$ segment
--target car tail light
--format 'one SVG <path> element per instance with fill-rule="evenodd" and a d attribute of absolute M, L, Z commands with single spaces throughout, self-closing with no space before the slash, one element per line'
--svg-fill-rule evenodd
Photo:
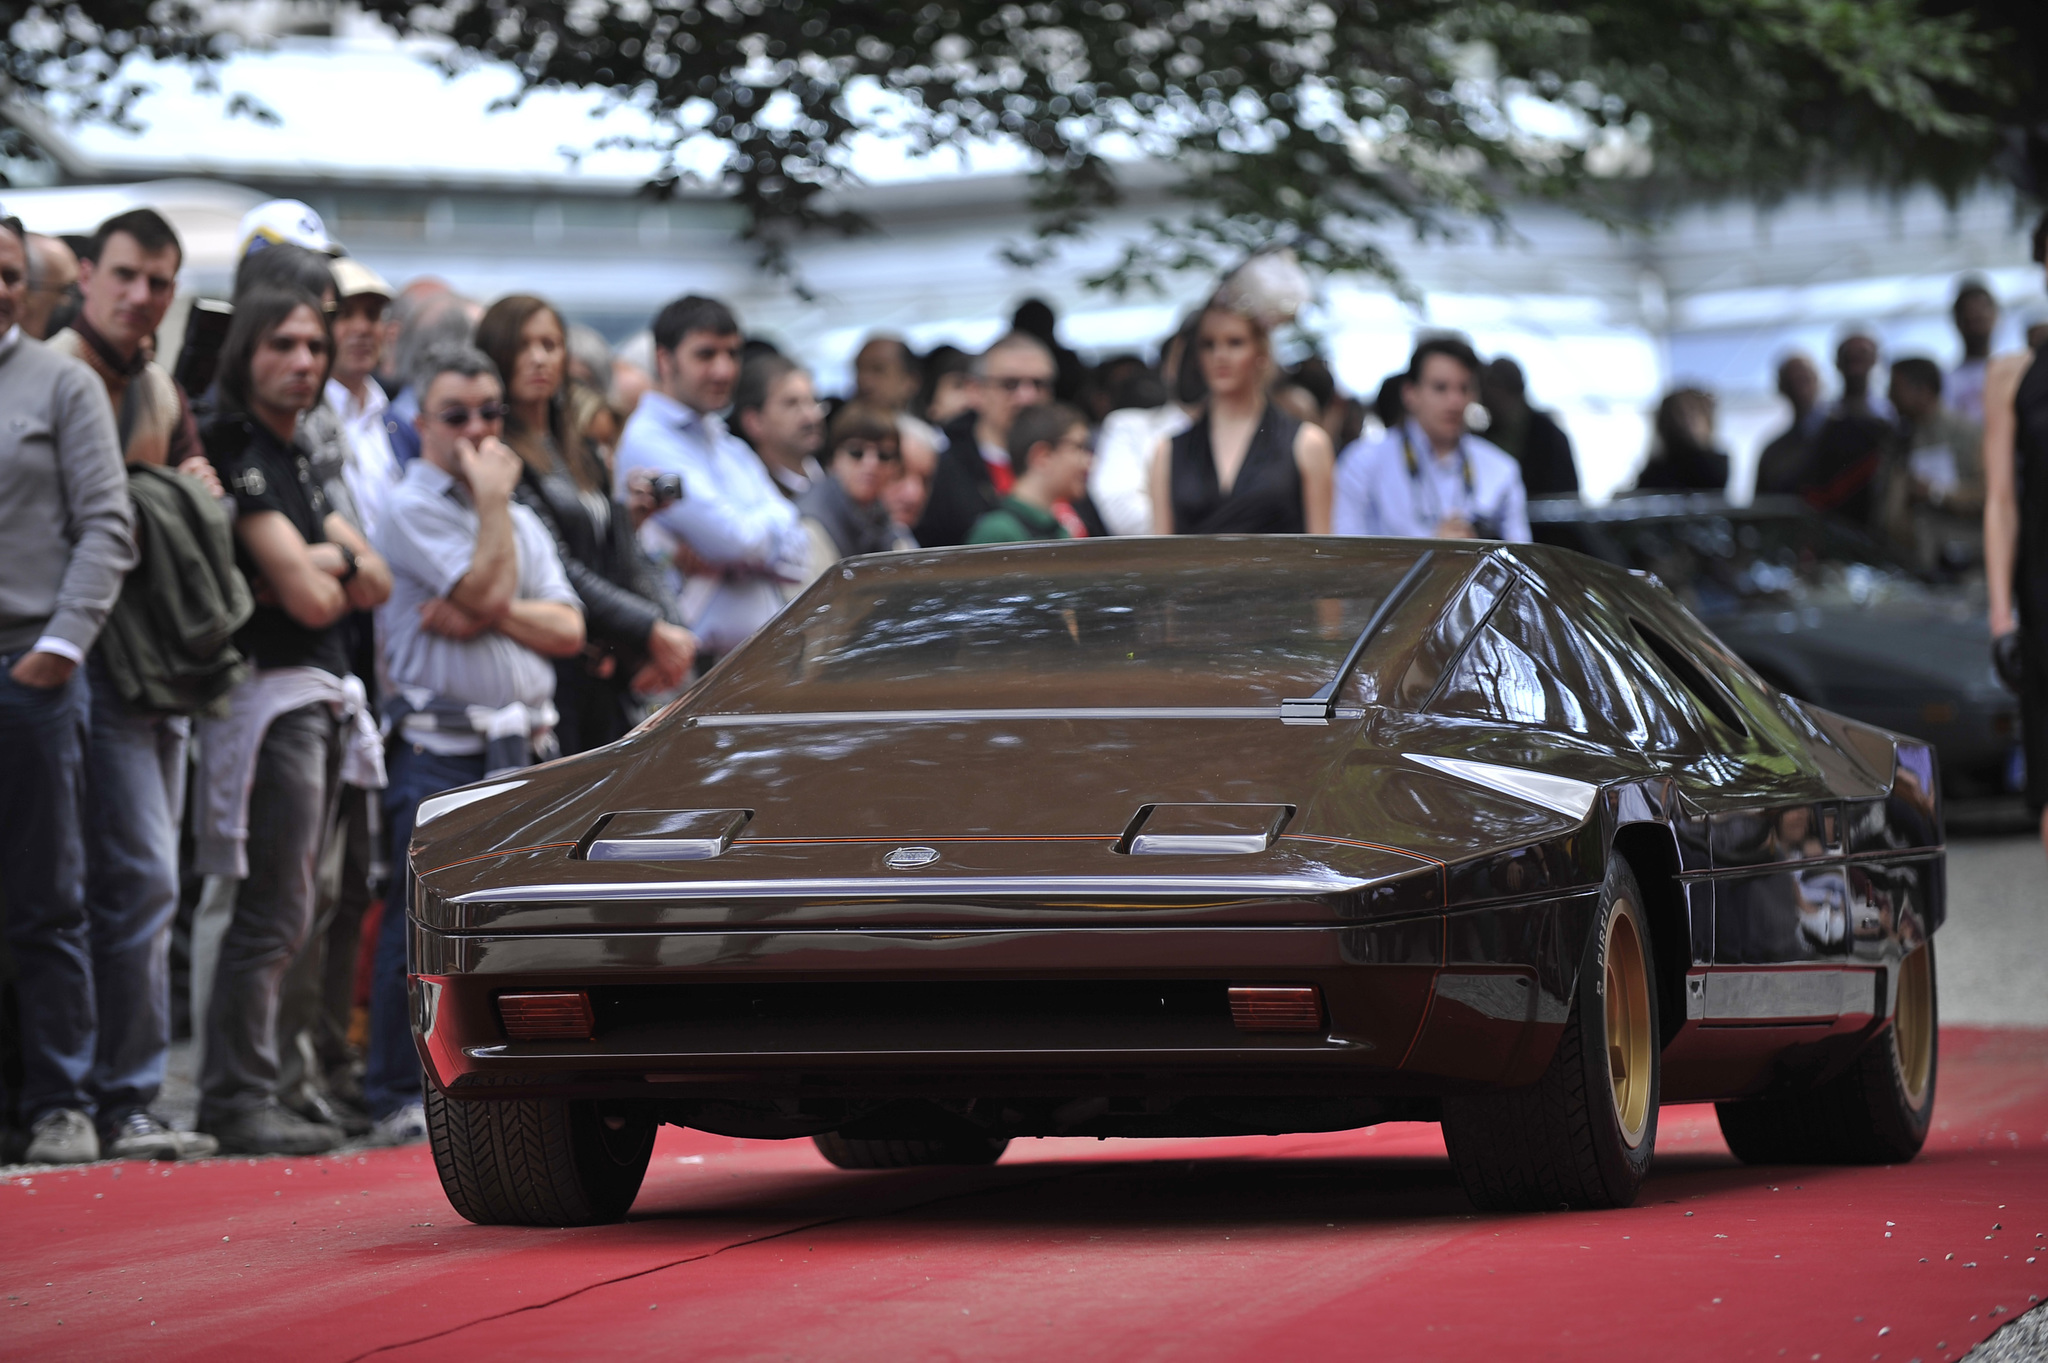
<path fill-rule="evenodd" d="M 1323 1024 L 1323 1011 L 1318 987 L 1314 986 L 1231 986 L 1228 995 L 1233 1021 L 1239 1030 L 1249 1032 L 1310 1032 L 1320 1030 Z"/>
<path fill-rule="evenodd" d="M 589 1040 L 594 1035 L 594 1018 L 587 991 L 504 993 L 498 997 L 499 1012 L 508 1038 L 515 1040 Z"/>

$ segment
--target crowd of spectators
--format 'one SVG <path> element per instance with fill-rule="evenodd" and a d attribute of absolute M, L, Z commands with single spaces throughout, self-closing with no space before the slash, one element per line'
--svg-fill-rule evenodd
<path fill-rule="evenodd" d="M 1826 399 L 1821 368 L 1808 353 L 1788 352 L 1776 365 L 1776 390 L 1789 407 L 1789 423 L 1762 445 L 1752 490 L 1757 497 L 1789 496 L 1888 545 L 1900 558 L 1924 573 L 1957 576 L 1980 570 L 1984 561 L 1984 384 L 2000 307 L 1984 281 L 1966 276 L 1956 288 L 1951 313 L 1964 358 L 1947 371 L 1925 354 L 1884 356 L 1879 340 L 1864 327 L 1847 328 L 1835 348 L 1835 396 Z M 1716 436 L 1716 398 L 1698 387 L 1680 387 L 1664 396 L 1655 414 L 1652 451 L 1633 484 L 1636 491 L 1729 493 L 1732 461 Z M 2026 338 L 2029 350 L 2040 342 L 2044 328 L 2033 327 Z M 1887 377 L 1883 392 L 1876 383 L 1881 365 Z"/>
<path fill-rule="evenodd" d="M 327 1150 L 352 1137 L 399 1143 L 424 1135 L 420 1073 L 409 1030 L 402 886 L 406 847 L 420 801 L 440 791 L 609 742 L 739 644 L 841 557 L 896 549 L 1152 533 L 1349 533 L 1528 540 L 1530 496 L 1576 496 L 1579 470 L 1561 425 L 1530 402 L 1519 365 L 1448 336 L 1428 336 L 1370 404 L 1343 394 L 1321 360 L 1277 366 L 1272 302 L 1233 276 L 1147 358 L 1120 354 L 1091 365 L 1058 343 L 1052 309 L 1034 300 L 978 355 L 876 334 L 857 352 L 851 393 L 823 398 L 811 374 L 711 297 L 678 297 L 617 350 L 541 297 L 517 293 L 482 306 L 429 279 L 397 289 L 339 247 L 306 205 L 275 201 L 249 214 L 226 333 L 208 345 L 189 322 L 175 377 L 156 358 L 183 257 L 171 225 L 147 208 L 122 213 L 74 247 L 0 224 L 0 683 L 0 891 L 13 986 L 3 1003 L 0 1107 L 15 1157 L 37 1162 Z M 1994 303 L 1974 286 L 1955 305 L 1970 357 L 1951 374 L 1913 357 L 1892 362 L 1888 398 L 1872 392 L 1876 343 L 1852 335 L 1838 354 L 1842 396 L 1824 407 L 1812 363 L 1789 357 L 1778 376 L 1795 420 L 1766 450 L 1759 485 L 1864 521 L 1931 560 L 1968 541 L 1984 492 L 1977 422 Z M 1663 401 L 1642 489 L 1726 488 L 1711 395 L 1687 388 Z M 173 922 L 200 1097 L 195 1130 L 173 1129 L 157 1104 L 174 1031 Z"/>

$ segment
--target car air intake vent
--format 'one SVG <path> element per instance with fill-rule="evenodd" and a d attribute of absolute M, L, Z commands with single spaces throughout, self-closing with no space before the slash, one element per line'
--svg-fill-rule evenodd
<path fill-rule="evenodd" d="M 1247 1040 L 1233 1023 L 1224 980 L 1062 980 L 705 982 L 628 986 L 591 990 L 597 1034 L 618 1051 L 651 1054 L 753 1054 L 784 1052 L 921 1052 L 995 1050 L 1044 1051 L 1106 1049 L 1154 1052 L 1178 1048 L 1239 1048 Z"/>
<path fill-rule="evenodd" d="M 590 861 L 681 861 L 710 859 L 721 855 L 752 816 L 753 811 L 741 809 L 673 811 L 617 811 L 600 816 L 573 855 Z"/>
<path fill-rule="evenodd" d="M 1158 804 L 1141 807 L 1116 849 L 1131 855 L 1183 854 L 1204 855 L 1250 854 L 1268 850 L 1296 811 L 1293 805 L 1261 804 Z"/>

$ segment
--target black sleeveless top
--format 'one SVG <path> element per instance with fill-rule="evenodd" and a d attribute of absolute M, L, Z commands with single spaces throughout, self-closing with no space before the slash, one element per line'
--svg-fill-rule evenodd
<path fill-rule="evenodd" d="M 2036 350 L 2032 362 L 2022 378 L 2015 397 L 2014 461 L 2019 505 L 2018 606 L 2033 630 L 2048 628 L 2048 344 Z"/>
<path fill-rule="evenodd" d="M 1210 419 L 1207 414 L 1171 442 L 1170 489 L 1174 534 L 1304 533 L 1306 529 L 1302 486 L 1293 448 L 1301 424 L 1269 403 L 1263 412 L 1228 496 L 1221 491 L 1210 433 Z"/>

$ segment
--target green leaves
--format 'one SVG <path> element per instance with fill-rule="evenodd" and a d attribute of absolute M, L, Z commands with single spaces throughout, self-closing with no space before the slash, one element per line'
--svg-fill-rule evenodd
<path fill-rule="evenodd" d="M 737 200 L 768 266 L 787 269 L 789 245 L 805 232 L 865 229 L 829 195 L 854 183 L 848 149 L 858 136 L 893 136 L 921 155 L 995 142 L 1027 148 L 1039 178 L 1035 240 L 1008 248 L 1021 259 L 1060 249 L 1163 164 L 1188 211 L 1163 215 L 1097 283 L 1114 290 L 1157 284 L 1176 271 L 1226 268 L 1256 244 L 1286 241 L 1313 267 L 1398 281 L 1398 239 L 1505 229 L 1508 203 L 1521 194 L 1559 199 L 1612 222 L 1642 222 L 1688 195 L 1738 192 L 1768 196 L 1827 179 L 1936 184 L 1953 195 L 1990 173 L 2004 128 L 2040 119 L 2032 71 L 2047 31 L 2028 4 L 1895 0 L 1085 0 L 1057 3 L 915 0 L 892 4 L 806 0 L 365 1 L 364 8 L 402 32 L 445 37 L 454 61 L 483 57 L 512 64 L 528 89 L 594 88 L 652 115 L 664 160 L 650 191 L 663 194 L 687 183 L 676 148 L 715 137 L 725 153 L 715 186 Z M 72 117 L 128 118 L 133 96 L 106 80 L 126 50 L 203 63 L 233 49 L 232 36 L 204 29 L 196 6 L 117 2 L 68 7 L 0 2 L 11 39 L 0 68 L 16 91 Z"/>

